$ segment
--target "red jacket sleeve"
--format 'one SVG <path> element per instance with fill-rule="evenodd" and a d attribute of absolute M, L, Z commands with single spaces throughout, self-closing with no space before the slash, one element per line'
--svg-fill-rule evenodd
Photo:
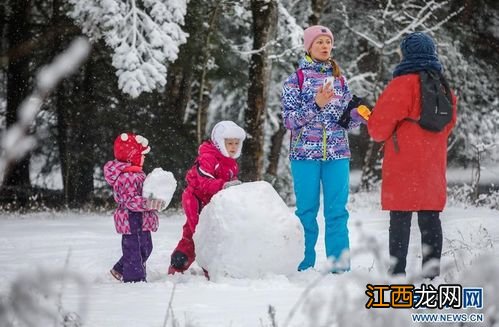
<path fill-rule="evenodd" d="M 385 141 L 390 138 L 400 122 L 405 118 L 409 117 L 409 113 L 416 95 L 415 85 L 411 80 L 415 76 L 407 75 L 403 75 L 392 80 L 387 86 L 380 96 L 368 121 L 368 131 L 371 137 L 377 142 Z"/>
<path fill-rule="evenodd" d="M 201 155 L 197 161 L 197 170 L 198 180 L 197 187 L 199 191 L 211 197 L 212 196 L 222 189 L 225 182 L 223 179 L 217 178 L 217 171 L 219 163 L 215 157 L 210 155 Z"/>

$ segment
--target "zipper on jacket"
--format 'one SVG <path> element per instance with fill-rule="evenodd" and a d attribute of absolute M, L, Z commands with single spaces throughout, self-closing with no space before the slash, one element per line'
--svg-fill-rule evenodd
<path fill-rule="evenodd" d="M 300 131 L 296 140 L 293 145 L 292 149 L 293 151 L 296 147 L 298 143 L 301 139 L 301 138 L 303 131 L 304 127 L 303 126 L 300 130 Z"/>
<path fill-rule="evenodd" d="M 323 152 L 323 160 L 326 160 L 327 158 L 327 135 L 326 130 L 324 125 L 322 125 L 323 131 L 323 138 L 322 142 Z"/>

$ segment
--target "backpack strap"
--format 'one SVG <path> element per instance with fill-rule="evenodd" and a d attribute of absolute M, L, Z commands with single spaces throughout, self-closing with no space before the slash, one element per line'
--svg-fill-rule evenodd
<path fill-rule="evenodd" d="M 304 76 L 303 72 L 301 68 L 299 68 L 296 70 L 297 80 L 298 78 L 298 83 L 300 91 L 302 90 L 304 80 Z"/>
<path fill-rule="evenodd" d="M 342 74 L 340 77 L 340 82 L 341 88 L 343 88 L 345 84 L 344 76 Z"/>
<path fill-rule="evenodd" d="M 395 153 L 397 153 L 401 150 L 400 149 L 398 142 L 397 131 L 401 125 L 404 121 L 410 121 L 408 122 L 418 123 L 418 120 L 416 120 L 412 118 L 407 117 L 398 122 L 393 132 L 391 137 L 394 145 L 394 149 Z"/>

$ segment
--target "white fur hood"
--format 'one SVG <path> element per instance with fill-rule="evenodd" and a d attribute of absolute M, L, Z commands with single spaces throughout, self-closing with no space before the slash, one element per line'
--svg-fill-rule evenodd
<path fill-rule="evenodd" d="M 236 159 L 240 156 L 242 149 L 243 142 L 246 137 L 246 133 L 243 128 L 239 127 L 237 124 L 232 121 L 220 121 L 213 127 L 211 135 L 211 139 L 214 144 L 220 151 L 225 157 L 230 157 L 226 149 L 225 144 L 225 139 L 230 138 L 236 138 L 241 141 L 238 149 L 234 159 Z"/>

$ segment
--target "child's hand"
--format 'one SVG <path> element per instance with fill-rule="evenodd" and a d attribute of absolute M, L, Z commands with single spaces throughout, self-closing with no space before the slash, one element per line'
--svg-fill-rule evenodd
<path fill-rule="evenodd" d="M 158 199 L 147 199 L 146 202 L 146 207 L 148 208 L 146 209 L 159 211 L 160 210 L 166 205 L 165 201 Z"/>
<path fill-rule="evenodd" d="M 225 189 L 229 187 L 239 185 L 243 183 L 241 181 L 236 179 L 237 180 L 234 180 L 227 182 L 223 185 L 223 189 Z"/>

